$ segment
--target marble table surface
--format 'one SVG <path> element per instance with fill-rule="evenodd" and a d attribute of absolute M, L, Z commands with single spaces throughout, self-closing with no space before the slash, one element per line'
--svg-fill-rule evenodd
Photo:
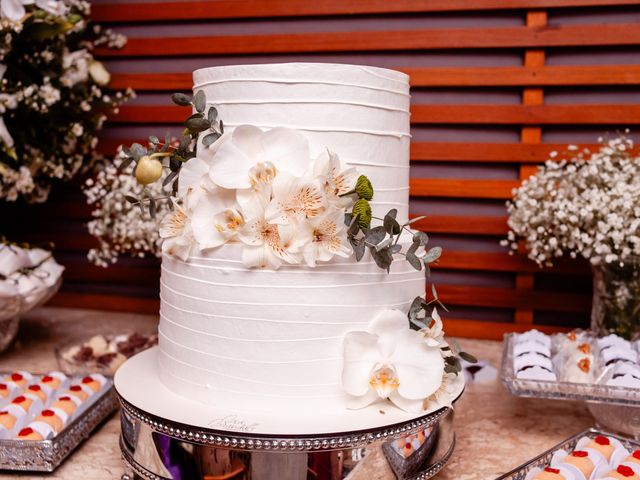
<path fill-rule="evenodd" d="M 488 383 L 468 385 L 464 395 L 455 405 L 457 445 L 453 457 L 437 478 L 441 480 L 490 480 L 510 470 L 572 435 L 592 426 L 594 422 L 583 403 L 515 398 L 497 380 Z M 44 371 L 57 368 L 53 348 L 60 343 L 98 333 L 153 329 L 157 321 L 157 316 L 57 308 L 40 308 L 23 317 L 16 344 L 0 355 L 0 370 L 24 369 L 34 371 Z M 83 479 L 99 480 L 119 479 L 124 471 L 118 447 L 119 423 L 118 416 L 114 415 L 70 456 L 53 474 L 41 475 L 13 474 L 0 473 L 0 478 Z M 482 340 L 462 339 L 458 342 L 467 351 L 499 368 L 502 347 L 500 342 Z M 368 478 L 381 480 L 393 478 L 383 471 L 377 471 Z"/>

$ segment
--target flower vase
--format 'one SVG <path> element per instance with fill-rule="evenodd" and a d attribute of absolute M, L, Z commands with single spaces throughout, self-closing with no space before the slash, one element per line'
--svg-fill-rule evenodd
<path fill-rule="evenodd" d="M 640 259 L 634 259 L 621 262 L 615 262 L 593 266 L 593 298 L 591 318 L 591 329 L 600 335 L 615 334 L 630 340 L 640 336 Z"/>

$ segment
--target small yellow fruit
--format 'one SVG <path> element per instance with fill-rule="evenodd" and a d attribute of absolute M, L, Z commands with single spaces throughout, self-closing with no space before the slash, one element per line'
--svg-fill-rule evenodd
<path fill-rule="evenodd" d="M 163 172 L 163 168 L 161 162 L 158 160 L 149 156 L 144 156 L 138 161 L 135 173 L 135 175 L 138 182 L 143 185 L 148 185 L 160 179 Z"/>

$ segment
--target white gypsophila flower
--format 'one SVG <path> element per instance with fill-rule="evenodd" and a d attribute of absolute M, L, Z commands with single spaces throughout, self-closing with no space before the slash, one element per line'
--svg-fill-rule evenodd
<path fill-rule="evenodd" d="M 67 87 L 72 87 L 79 83 L 86 82 L 89 74 L 89 63 L 92 59 L 91 54 L 86 49 L 82 49 L 72 52 L 65 49 L 62 59 L 63 73 L 60 78 L 60 82 Z"/>
<path fill-rule="evenodd" d="M 84 129 L 82 125 L 78 123 L 76 123 L 72 125 L 71 132 L 77 137 L 78 137 L 82 135 L 84 131 Z"/>
<path fill-rule="evenodd" d="M 508 205 L 510 233 L 503 243 L 516 251 L 518 247 L 516 240 L 521 237 L 526 243 L 529 257 L 540 265 L 551 265 L 553 259 L 568 253 L 572 258 L 582 256 L 594 264 L 621 262 L 631 257 L 640 255 L 640 238 L 638 234 L 640 221 L 640 157 L 632 153 L 633 143 L 631 139 L 623 136 L 605 142 L 597 152 L 584 151 L 571 154 L 570 160 L 547 161 L 537 174 L 524 181 Z"/>

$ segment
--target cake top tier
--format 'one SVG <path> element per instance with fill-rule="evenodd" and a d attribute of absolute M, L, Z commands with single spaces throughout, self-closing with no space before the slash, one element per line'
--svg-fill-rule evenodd
<path fill-rule="evenodd" d="M 193 72 L 194 90 L 205 85 L 227 81 L 236 81 L 236 82 L 261 80 L 276 83 L 292 84 L 297 83 L 307 83 L 328 84 L 350 86 L 373 89 L 405 96 L 409 95 L 409 76 L 398 71 L 376 67 L 344 64 L 318 63 L 283 63 L 281 64 L 263 64 L 222 66 L 199 69 Z"/>

